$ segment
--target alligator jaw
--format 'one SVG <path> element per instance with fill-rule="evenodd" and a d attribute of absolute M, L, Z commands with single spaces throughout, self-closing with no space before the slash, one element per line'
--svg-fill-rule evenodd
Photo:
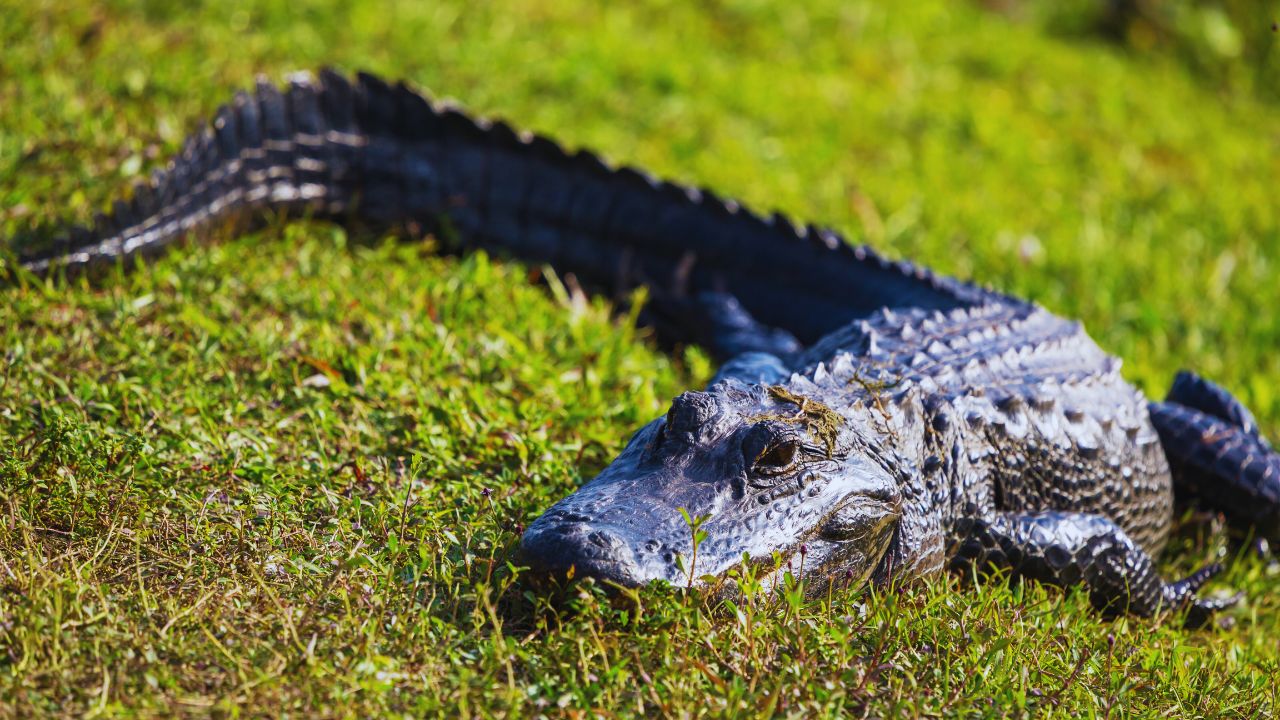
<path fill-rule="evenodd" d="M 713 552 L 696 559 L 695 573 L 670 561 L 674 553 L 643 553 L 643 559 L 632 549 L 655 542 L 639 537 L 625 526 L 590 522 L 586 519 L 566 519 L 564 514 L 550 513 L 535 521 L 521 540 L 522 557 L 536 576 L 558 578 L 590 577 L 609 586 L 638 587 L 660 579 L 676 586 L 698 585 L 707 568 L 715 576 L 743 562 L 770 567 L 762 578 L 764 588 L 783 587 L 786 572 L 807 581 L 811 592 L 820 592 L 831 583 L 859 586 L 865 583 L 887 549 L 898 515 L 898 507 L 875 500 L 865 501 L 860 498 L 843 506 L 801 540 L 791 543 L 776 556 L 762 555 L 757 558 L 732 557 Z M 786 558 L 780 566 L 773 568 L 774 557 Z M 687 563 L 692 557 L 685 553 L 684 559 Z"/>

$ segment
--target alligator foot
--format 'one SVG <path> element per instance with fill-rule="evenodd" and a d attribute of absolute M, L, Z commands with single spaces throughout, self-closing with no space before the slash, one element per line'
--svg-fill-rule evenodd
<path fill-rule="evenodd" d="M 1184 623 L 1187 628 L 1197 629 L 1207 626 L 1216 613 L 1234 606 L 1243 598 L 1243 593 L 1238 592 L 1228 597 L 1216 598 L 1196 598 L 1196 593 L 1207 581 L 1223 572 L 1223 566 L 1217 562 L 1206 565 L 1185 578 L 1165 585 L 1163 591 L 1165 602 L 1171 607 L 1183 608 L 1187 610 Z"/>
<path fill-rule="evenodd" d="M 1096 515 L 1052 511 L 1026 514 L 1002 513 L 990 518 L 970 518 L 959 521 L 955 535 L 960 539 L 951 550 L 951 569 L 966 572 L 1006 569 L 1015 577 L 1023 577 L 1058 586 L 1085 585 L 1094 606 L 1110 616 L 1126 612 L 1146 617 L 1167 611 L 1188 610 L 1188 623 L 1204 624 L 1213 613 L 1234 604 L 1239 598 L 1225 600 L 1196 597 L 1196 592 L 1222 568 L 1214 563 L 1183 579 L 1168 584 L 1159 577 L 1148 554 L 1109 519 Z"/>

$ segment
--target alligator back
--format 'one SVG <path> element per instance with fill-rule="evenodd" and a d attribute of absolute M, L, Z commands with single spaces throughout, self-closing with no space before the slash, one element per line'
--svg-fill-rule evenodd
<path fill-rule="evenodd" d="M 946 312 L 916 310 L 879 312 L 828 337 L 807 351 L 803 376 L 818 386 L 819 396 L 836 407 L 865 406 L 870 424 L 880 423 L 904 462 L 920 469 L 909 482 L 918 482 L 917 514 L 931 518 L 974 517 L 996 510 L 1026 512 L 1053 510 L 1095 513 L 1112 519 L 1149 552 L 1158 550 L 1165 541 L 1173 510 L 1169 468 L 1147 411 L 1147 399 L 1119 375 L 1120 361 L 1102 351 L 1077 322 L 1069 322 L 1035 306 L 994 305 Z"/>

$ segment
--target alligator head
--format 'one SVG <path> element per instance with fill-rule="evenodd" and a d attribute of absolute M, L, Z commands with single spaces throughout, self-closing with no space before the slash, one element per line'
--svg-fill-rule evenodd
<path fill-rule="evenodd" d="M 566 572 L 632 587 L 660 579 L 681 586 L 721 574 L 745 560 L 768 563 L 776 574 L 787 567 L 809 579 L 811 589 L 823 584 L 814 578 L 862 583 L 884 558 L 901 512 L 898 483 L 866 435 L 827 406 L 777 385 L 751 385 L 724 379 L 703 392 L 688 392 L 676 398 L 665 418 L 655 420 L 637 432 L 625 449 L 599 476 L 548 510 L 531 525 L 521 540 L 524 558 L 535 571 L 564 576 Z M 692 519 L 705 534 L 695 549 Z M 773 566 L 773 557 L 784 558 L 780 567 Z"/>

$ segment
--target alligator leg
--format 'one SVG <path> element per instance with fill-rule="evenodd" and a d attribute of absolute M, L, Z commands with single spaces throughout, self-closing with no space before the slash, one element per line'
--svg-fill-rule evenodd
<path fill-rule="evenodd" d="M 764 385 L 773 385 L 784 381 L 791 373 L 784 360 L 776 355 L 765 352 L 748 351 L 738 355 L 721 365 L 716 374 L 707 386 L 711 386 L 728 379 L 734 379 L 747 384 Z"/>
<path fill-rule="evenodd" d="M 721 292 L 705 291 L 689 297 L 679 297 L 670 293 L 654 292 L 646 308 L 645 319 L 650 322 L 666 337 L 681 337 L 700 344 L 721 362 L 748 353 L 763 353 L 784 359 L 804 349 L 794 335 L 782 329 L 768 326 L 756 320 L 742 305 L 735 296 Z"/>
<path fill-rule="evenodd" d="M 1280 457 L 1260 435 L 1251 414 L 1234 398 L 1220 387 L 1189 373 L 1182 373 L 1178 378 L 1166 402 L 1149 404 L 1149 412 L 1171 467 L 1179 500 L 1194 500 L 1204 506 L 1222 511 L 1229 516 L 1251 523 L 1259 534 L 1270 539 L 1280 538 Z"/>
<path fill-rule="evenodd" d="M 1194 373 L 1185 370 L 1178 373 L 1165 400 L 1166 403 L 1173 403 L 1208 414 L 1236 427 L 1267 445 L 1265 439 L 1261 437 L 1256 420 L 1247 408 L 1224 388 Z"/>
<path fill-rule="evenodd" d="M 785 330 L 760 323 L 741 305 L 735 296 L 726 293 L 706 291 L 690 297 L 657 291 L 653 293 L 642 316 L 666 338 L 680 337 L 700 344 L 722 363 L 709 385 L 731 378 L 750 384 L 775 384 L 790 375 L 787 360 L 803 349 L 802 344 L 791 334 Z"/>
<path fill-rule="evenodd" d="M 960 520 L 955 537 L 960 538 L 950 551 L 952 569 L 963 572 L 1007 569 L 1016 577 L 1023 577 L 1058 586 L 1086 585 L 1093 605 L 1109 615 L 1127 612 L 1147 618 L 1163 610 L 1190 608 L 1189 623 L 1200 624 L 1214 612 L 1234 604 L 1239 597 L 1222 600 L 1196 598 L 1195 592 L 1222 569 L 1218 564 L 1209 565 L 1181 580 L 1166 583 L 1158 575 L 1150 557 L 1110 520 L 1098 515 L 1050 511 L 1037 513 L 1001 513 L 989 518 L 969 518 Z"/>

